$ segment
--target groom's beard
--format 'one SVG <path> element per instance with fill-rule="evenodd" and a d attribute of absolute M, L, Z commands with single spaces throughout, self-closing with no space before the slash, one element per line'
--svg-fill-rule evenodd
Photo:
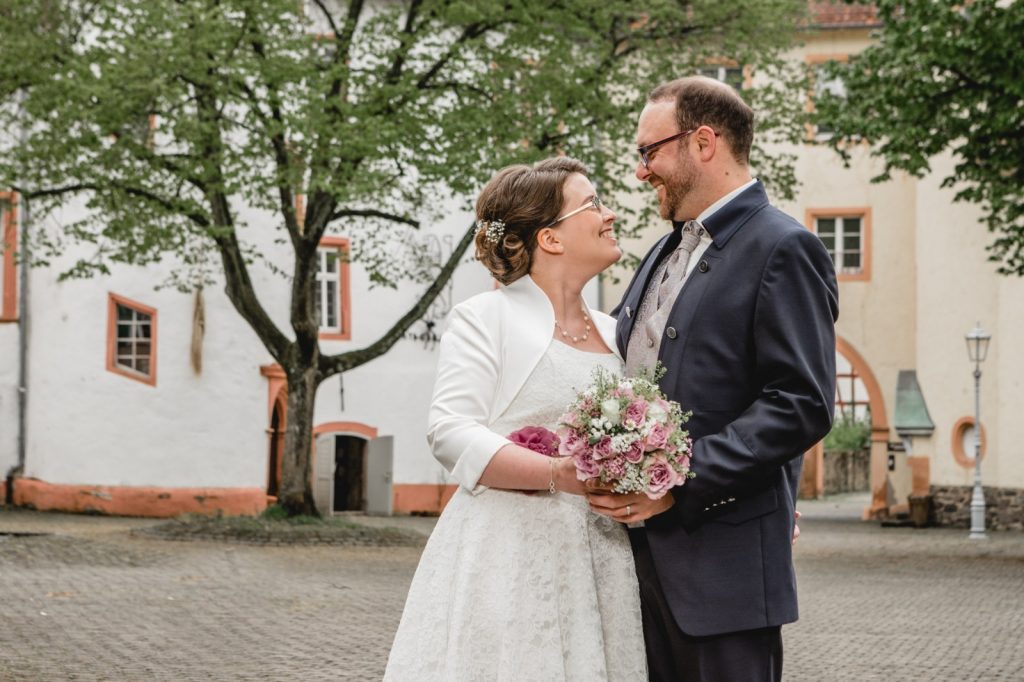
<path fill-rule="evenodd" d="M 697 184 L 698 174 L 695 163 L 686 154 L 678 154 L 679 163 L 674 174 L 670 176 L 660 176 L 665 190 L 665 197 L 660 206 L 660 216 L 666 220 L 679 220 L 692 218 L 696 216 L 681 216 L 680 212 L 686 199 L 694 190 Z"/>

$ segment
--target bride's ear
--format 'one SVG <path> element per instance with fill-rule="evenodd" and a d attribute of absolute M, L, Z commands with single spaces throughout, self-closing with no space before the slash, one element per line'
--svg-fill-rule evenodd
<path fill-rule="evenodd" d="M 553 254 L 560 254 L 564 253 L 565 247 L 558 237 L 557 233 L 551 228 L 542 228 L 537 234 L 537 246 L 545 252 Z"/>

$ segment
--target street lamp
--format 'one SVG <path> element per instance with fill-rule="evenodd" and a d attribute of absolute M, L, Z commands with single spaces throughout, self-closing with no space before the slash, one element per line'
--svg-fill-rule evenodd
<path fill-rule="evenodd" d="M 975 466 L 974 484 L 970 506 L 971 514 L 970 539 L 985 539 L 985 503 L 981 479 L 981 457 L 980 384 L 981 372 L 980 365 L 986 358 L 991 335 L 985 332 L 978 323 L 966 336 L 969 358 L 975 365 L 974 373 L 975 396 L 974 462 Z"/>

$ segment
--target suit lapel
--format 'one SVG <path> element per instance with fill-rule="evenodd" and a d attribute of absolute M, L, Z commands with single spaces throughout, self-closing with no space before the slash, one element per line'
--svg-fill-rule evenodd
<path fill-rule="evenodd" d="M 673 362 L 680 363 L 685 353 L 687 341 L 693 329 L 695 316 L 703 298 L 715 274 L 721 270 L 718 266 L 723 257 L 706 253 L 693 266 L 693 270 L 688 277 L 671 310 L 666 325 L 666 332 L 670 326 L 675 330 L 675 339 L 668 334 L 663 335 L 659 351 L 659 361 L 668 366 L 665 355 L 670 355 Z"/>

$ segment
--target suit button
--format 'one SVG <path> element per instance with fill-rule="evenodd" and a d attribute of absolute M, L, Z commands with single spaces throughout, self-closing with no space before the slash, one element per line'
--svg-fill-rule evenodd
<path fill-rule="evenodd" d="M 625 309 L 625 311 L 627 318 L 631 318 L 632 314 L 632 310 L 628 305 Z"/>
<path fill-rule="evenodd" d="M 666 336 L 670 339 L 674 339 L 677 337 L 677 333 L 674 327 L 668 327 L 666 330 Z"/>
<path fill-rule="evenodd" d="M 707 273 L 710 268 L 709 264 L 706 260 L 702 260 L 699 264 L 698 268 L 701 273 Z"/>
<path fill-rule="evenodd" d="M 647 342 L 647 344 L 649 348 L 653 348 L 654 344 L 654 340 L 649 338 Z"/>

